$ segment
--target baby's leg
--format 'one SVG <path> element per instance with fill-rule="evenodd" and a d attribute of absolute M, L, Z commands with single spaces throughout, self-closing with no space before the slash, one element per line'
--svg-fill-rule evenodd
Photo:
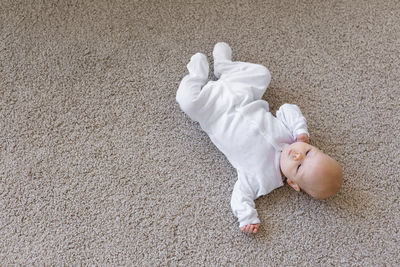
<path fill-rule="evenodd" d="M 271 76 L 269 70 L 265 67 L 261 65 L 257 64 L 236 61 L 232 61 L 232 51 L 228 44 L 224 43 L 217 43 L 214 48 L 213 52 L 214 62 L 214 73 L 216 77 L 228 83 L 237 83 L 241 84 L 246 87 L 254 93 L 256 99 L 260 99 L 264 93 L 271 80 Z"/>
<path fill-rule="evenodd" d="M 199 95 L 202 87 L 205 85 L 208 79 L 209 70 L 209 66 L 205 54 L 197 53 L 192 56 L 190 61 L 187 66 L 189 74 L 184 77 L 181 82 L 177 92 L 176 99 L 180 106 L 182 110 L 194 119 L 194 113 L 197 107 L 196 106 L 197 102 L 195 101 Z"/>

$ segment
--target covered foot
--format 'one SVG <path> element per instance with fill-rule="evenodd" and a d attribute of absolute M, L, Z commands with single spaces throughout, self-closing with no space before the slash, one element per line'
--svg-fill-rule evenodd
<path fill-rule="evenodd" d="M 219 42 L 214 46 L 213 53 L 214 61 L 229 60 L 229 61 L 232 60 L 232 52 L 231 48 L 227 43 L 223 42 Z"/>
<path fill-rule="evenodd" d="M 218 70 L 218 64 L 225 61 L 231 61 L 232 59 L 232 50 L 230 46 L 227 43 L 223 42 L 218 42 L 214 47 L 213 51 L 214 65 L 214 73 L 217 78 L 219 78 L 221 74 Z"/>
<path fill-rule="evenodd" d="M 209 67 L 207 59 L 207 58 L 204 54 L 200 53 L 197 53 L 192 56 L 190 61 L 187 66 L 187 68 L 189 72 L 192 76 L 200 77 L 203 79 L 208 79 Z"/>

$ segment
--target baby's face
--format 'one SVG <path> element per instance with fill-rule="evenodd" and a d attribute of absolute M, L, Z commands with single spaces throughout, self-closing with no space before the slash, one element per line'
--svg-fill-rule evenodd
<path fill-rule="evenodd" d="M 303 142 L 296 142 L 284 148 L 281 154 L 280 159 L 280 166 L 282 172 L 288 180 L 296 181 L 309 174 L 316 167 L 316 164 L 323 153 L 317 148 L 313 146 Z"/>
<path fill-rule="evenodd" d="M 313 197 L 320 199 L 325 199 L 335 194 L 340 188 L 342 181 L 342 168 L 336 161 L 317 148 L 304 142 L 296 142 L 286 147 L 282 152 L 280 156 L 280 165 L 282 173 L 286 176 L 288 184 L 298 191 L 302 189 Z"/>

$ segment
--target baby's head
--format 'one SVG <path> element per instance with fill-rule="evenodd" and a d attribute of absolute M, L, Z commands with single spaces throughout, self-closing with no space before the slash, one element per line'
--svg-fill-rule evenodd
<path fill-rule="evenodd" d="M 285 147 L 280 156 L 280 167 L 282 172 L 285 176 L 289 185 L 297 191 L 301 189 L 313 197 L 319 199 L 325 199 L 330 197 L 337 193 L 341 186 L 343 174 L 341 166 L 332 158 L 322 152 L 322 151 L 315 147 L 303 142 L 296 142 L 286 147 Z"/>

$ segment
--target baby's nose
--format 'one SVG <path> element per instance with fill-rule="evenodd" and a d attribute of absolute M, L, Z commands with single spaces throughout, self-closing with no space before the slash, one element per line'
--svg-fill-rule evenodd
<path fill-rule="evenodd" d="M 297 161 L 302 159 L 303 158 L 303 154 L 299 152 L 294 152 L 293 159 Z"/>

